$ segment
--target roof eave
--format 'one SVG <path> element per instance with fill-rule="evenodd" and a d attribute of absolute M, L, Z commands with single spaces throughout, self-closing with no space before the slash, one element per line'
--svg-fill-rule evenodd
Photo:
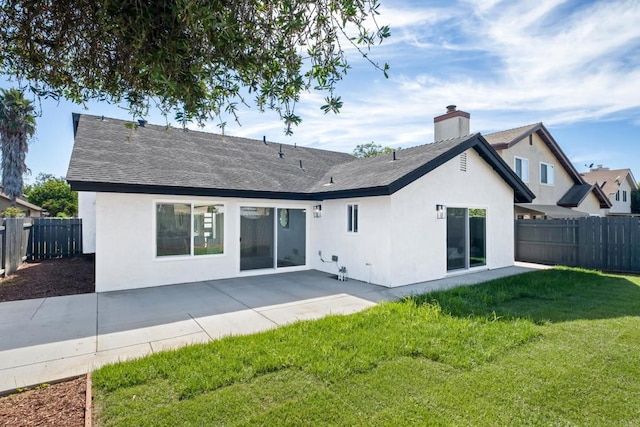
<path fill-rule="evenodd" d="M 319 200 L 390 195 L 410 184 L 468 149 L 473 148 L 501 177 L 514 191 L 514 201 L 518 203 L 529 203 L 536 197 L 483 137 L 479 134 L 475 134 L 456 146 L 421 166 L 411 171 L 388 185 L 372 187 L 328 191 L 304 192 L 280 192 L 249 190 L 240 190 L 215 188 L 187 187 L 135 184 L 85 181 L 67 178 L 72 190 L 77 191 L 160 194 L 200 196 L 299 200 Z"/>
<path fill-rule="evenodd" d="M 600 202 L 600 208 L 605 209 L 611 208 L 612 207 L 612 203 L 602 189 L 597 184 L 593 184 L 595 185 L 592 185 L 592 190 Z"/>

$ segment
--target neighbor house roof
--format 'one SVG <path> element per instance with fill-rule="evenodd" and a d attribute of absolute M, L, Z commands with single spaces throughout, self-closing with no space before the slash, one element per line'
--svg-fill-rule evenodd
<path fill-rule="evenodd" d="M 484 135 L 485 139 L 496 149 L 501 149 L 508 148 L 534 132 L 543 123 L 535 123 L 515 128 L 497 132 Z"/>
<path fill-rule="evenodd" d="M 554 155 L 576 184 L 583 184 L 584 181 L 561 148 L 543 124 L 544 123 L 536 123 L 508 130 L 485 135 L 485 139 L 497 150 L 508 149 L 526 139 L 535 132 L 544 143 Z"/>
<path fill-rule="evenodd" d="M 637 185 L 630 169 L 621 169 L 611 170 L 607 168 L 598 168 L 581 174 L 585 181 L 591 184 L 597 184 L 603 191 L 607 195 L 615 193 L 618 189 L 619 185 L 626 179 L 629 179 L 632 189 Z"/>
<path fill-rule="evenodd" d="M 558 206 L 573 207 L 577 207 L 591 191 L 593 192 L 600 204 L 601 209 L 611 207 L 611 203 L 606 195 L 598 186 L 588 185 L 549 132 L 542 123 L 536 123 L 485 135 L 485 139 L 491 144 L 494 149 L 499 150 L 509 149 L 522 141 L 528 140 L 535 132 L 552 153 L 574 182 L 575 185 L 558 201 Z"/>
<path fill-rule="evenodd" d="M 30 203 L 22 199 L 17 198 L 16 200 L 16 204 L 23 207 L 33 210 L 37 211 L 41 211 L 45 210 L 41 207 Z M 4 193 L 0 193 L 0 197 L 9 201 L 11 200 L 9 196 Z"/>
<path fill-rule="evenodd" d="M 531 212 L 535 214 L 541 214 L 545 215 L 548 219 L 562 219 L 575 218 L 587 217 L 591 216 L 586 212 L 582 212 L 567 208 L 555 205 L 546 205 L 532 204 L 528 203 L 526 204 L 516 204 L 516 206 L 520 208 Z"/>
<path fill-rule="evenodd" d="M 86 115 L 74 115 L 75 143 L 67 176 L 73 190 L 93 191 L 214 196 L 318 200 L 336 198 L 390 194 L 422 176 L 467 149 L 474 148 L 513 189 L 515 201 L 529 201 L 535 197 L 488 143 L 478 134 L 398 151 L 394 162 L 392 153 L 365 159 L 356 159 L 349 154 L 292 145 L 225 136 L 209 133 L 150 125 L 133 129 L 127 129 L 125 121 Z"/>
<path fill-rule="evenodd" d="M 592 191 L 600 203 L 601 208 L 611 208 L 611 203 L 606 195 L 604 194 L 599 186 L 590 184 L 576 184 L 568 190 L 558 202 L 557 205 L 564 207 L 578 207 Z"/>

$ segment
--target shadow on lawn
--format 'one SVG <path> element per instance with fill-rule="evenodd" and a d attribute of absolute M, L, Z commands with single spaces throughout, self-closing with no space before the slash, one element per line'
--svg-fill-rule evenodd
<path fill-rule="evenodd" d="M 562 268 L 533 272 L 501 279 L 476 286 L 460 288 L 411 297 L 417 304 L 436 303 L 440 305 L 444 312 L 461 317 L 476 316 L 498 316 L 504 318 L 527 318 L 537 323 L 570 321 L 580 319 L 590 320 L 632 316 L 640 316 L 640 277 L 607 275 L 592 271 Z"/>

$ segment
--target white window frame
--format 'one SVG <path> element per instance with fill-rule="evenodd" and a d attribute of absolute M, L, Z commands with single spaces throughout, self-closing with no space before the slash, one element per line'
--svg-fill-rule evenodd
<path fill-rule="evenodd" d="M 627 202 L 628 199 L 627 195 L 627 191 L 625 190 L 623 190 L 622 196 L 623 194 L 622 200 L 623 202 Z"/>
<path fill-rule="evenodd" d="M 347 233 L 359 233 L 359 211 L 360 211 L 358 203 L 348 203 L 347 206 Z"/>
<path fill-rule="evenodd" d="M 194 212 L 195 206 L 210 205 L 222 205 L 225 213 L 228 211 L 226 203 L 216 200 L 195 201 L 191 200 L 159 199 L 152 202 L 152 216 L 153 230 L 152 249 L 153 259 L 156 261 L 163 261 L 180 259 L 187 260 L 205 259 L 209 258 L 226 256 L 227 252 L 226 242 L 223 247 L 223 252 L 218 254 L 194 255 Z M 190 253 L 182 255 L 173 255 L 157 256 L 157 208 L 158 204 L 185 204 L 191 206 L 190 230 Z M 227 218 L 225 217 L 222 228 L 223 235 L 226 240 L 227 232 Z"/>
<path fill-rule="evenodd" d="M 544 162 L 540 162 L 540 170 L 539 168 L 540 176 L 540 184 L 542 185 L 553 186 L 555 182 L 555 168 L 553 164 L 546 163 Z M 542 171 L 544 165 L 546 168 L 547 178 L 547 182 L 543 182 L 542 178 L 543 176 Z"/>
<path fill-rule="evenodd" d="M 524 183 L 528 183 L 529 181 L 529 160 L 526 158 L 521 157 L 517 156 L 514 156 L 514 170 L 516 173 Z M 521 175 L 523 176 L 518 175 L 517 170 L 517 161 L 520 160 L 521 164 Z"/>
<path fill-rule="evenodd" d="M 620 201 L 620 190 L 617 190 L 615 197 L 616 202 L 617 201 Z"/>

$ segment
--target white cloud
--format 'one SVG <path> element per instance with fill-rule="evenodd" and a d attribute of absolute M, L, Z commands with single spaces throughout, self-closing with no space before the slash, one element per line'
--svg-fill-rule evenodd
<path fill-rule="evenodd" d="M 318 109 L 323 103 L 321 94 L 305 94 L 297 110 L 304 120 L 291 139 L 282 135 L 283 126 L 275 113 L 241 112 L 242 127 L 229 126 L 227 132 L 234 135 L 283 141 L 351 152 L 355 145 L 370 141 L 389 146 L 410 146 L 432 141 L 433 116 L 444 113 L 444 106 L 453 103 L 472 114 L 472 131 L 499 130 L 542 121 L 549 126 L 626 115 L 640 107 L 640 67 L 636 58 L 640 47 L 640 8 L 637 1 L 606 1 L 578 4 L 557 0 L 510 2 L 486 0 L 447 3 L 447 7 L 430 7 L 419 1 L 412 5 L 386 2 L 378 22 L 391 25 L 392 38 L 372 52 L 376 59 L 403 59 L 399 72 L 394 69 L 392 60 L 391 79 L 385 80 L 369 64 L 359 65 L 357 55 L 350 56 L 357 67 L 346 78 L 339 92 L 345 104 L 340 115 L 327 117 Z"/>

